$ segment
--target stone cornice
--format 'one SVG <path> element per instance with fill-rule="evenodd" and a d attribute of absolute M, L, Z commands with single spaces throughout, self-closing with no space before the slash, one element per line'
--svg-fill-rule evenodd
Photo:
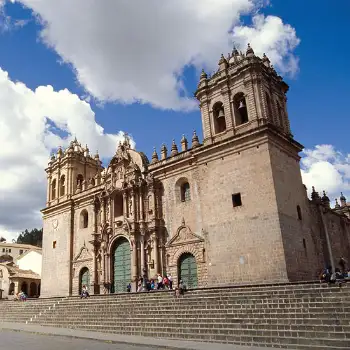
<path fill-rule="evenodd" d="M 154 164 L 149 167 L 149 171 L 155 176 L 160 177 L 167 176 L 163 174 L 169 174 L 179 168 L 184 172 L 186 168 L 191 169 L 195 163 L 198 164 L 207 162 L 245 150 L 262 144 L 266 142 L 270 142 L 281 148 L 291 156 L 293 156 L 297 159 L 301 158 L 295 155 L 302 151 L 303 147 L 301 144 L 285 135 L 280 133 L 280 130 L 271 124 L 265 124 L 254 129 L 250 129 L 243 133 L 234 135 L 221 141 L 212 144 L 199 147 L 179 154 Z"/>

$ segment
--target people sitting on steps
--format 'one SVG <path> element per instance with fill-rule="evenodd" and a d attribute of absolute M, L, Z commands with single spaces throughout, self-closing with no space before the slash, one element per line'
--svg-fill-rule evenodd
<path fill-rule="evenodd" d="M 89 297 L 90 297 L 88 290 L 89 289 L 85 286 L 87 285 L 83 285 L 81 293 L 81 299 L 83 298 L 85 299 Z"/>
<path fill-rule="evenodd" d="M 180 279 L 179 284 L 177 288 L 175 288 L 175 296 L 178 297 L 183 296 L 185 292 L 187 289 L 187 288 L 183 281 L 181 280 Z"/>

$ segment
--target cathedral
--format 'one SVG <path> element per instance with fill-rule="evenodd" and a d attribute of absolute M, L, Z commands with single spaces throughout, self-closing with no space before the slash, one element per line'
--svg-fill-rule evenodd
<path fill-rule="evenodd" d="M 47 202 L 43 214 L 43 260 L 41 293 L 43 297 L 77 295 L 85 284 L 93 294 L 126 292 L 129 282 L 135 291 L 139 276 L 151 278 L 159 274 L 172 274 L 175 286 L 181 278 L 189 288 L 309 280 L 315 279 L 325 265 L 336 266 L 341 256 L 350 259 L 350 221 L 345 197 L 332 209 L 326 193 L 320 194 L 313 188 L 311 200 L 302 182 L 299 160 L 303 146 L 294 139 L 289 123 L 286 95 L 289 87 L 276 72 L 265 54 L 261 59 L 249 44 L 245 54 L 235 49 L 227 57 L 221 56 L 217 71 L 209 77 L 203 70 L 195 96 L 199 102 L 203 132 L 203 141 L 194 132 L 190 141 L 183 136 L 178 146 L 174 140 L 169 149 L 163 144 L 159 156 L 155 149 L 150 160 L 143 153 L 132 148 L 128 136 L 116 148 L 116 153 L 104 169 L 98 155 L 93 155 L 75 139 L 66 150 L 58 149 L 57 154 L 52 156 L 47 167 Z"/>

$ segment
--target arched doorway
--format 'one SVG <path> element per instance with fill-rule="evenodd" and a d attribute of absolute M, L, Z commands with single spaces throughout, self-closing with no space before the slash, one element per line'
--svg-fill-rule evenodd
<path fill-rule="evenodd" d="M 79 279 L 79 293 L 80 295 L 82 291 L 82 287 L 85 285 L 89 290 L 90 282 L 90 273 L 88 268 L 86 267 L 85 267 L 81 269 Z"/>
<path fill-rule="evenodd" d="M 10 283 L 8 295 L 14 295 L 15 285 L 15 283 L 11 282 L 13 283 Z"/>
<path fill-rule="evenodd" d="M 32 282 L 30 285 L 30 291 L 29 296 L 32 297 L 36 296 L 37 294 L 37 288 L 36 283 Z"/>
<path fill-rule="evenodd" d="M 28 286 L 26 282 L 23 282 L 21 286 L 21 290 L 19 291 L 21 291 L 27 295 L 28 295 Z"/>
<path fill-rule="evenodd" d="M 197 267 L 196 260 L 194 256 L 192 254 L 188 253 L 183 253 L 185 254 L 182 254 L 179 260 L 179 280 L 183 280 L 183 281 L 187 288 L 195 288 L 198 286 Z"/>
<path fill-rule="evenodd" d="M 127 286 L 131 281 L 131 258 L 130 245 L 129 241 L 125 238 L 121 238 L 117 240 L 113 253 L 112 262 L 113 279 L 111 292 L 114 293 L 123 292 L 127 292 Z"/>

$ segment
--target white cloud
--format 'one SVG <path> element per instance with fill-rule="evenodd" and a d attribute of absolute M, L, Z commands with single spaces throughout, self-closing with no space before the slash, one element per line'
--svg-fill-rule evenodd
<path fill-rule="evenodd" d="M 350 156 L 337 151 L 333 145 L 318 145 L 313 149 L 307 149 L 303 152 L 304 155 L 301 161 L 302 173 L 304 183 L 308 189 L 308 193 L 311 193 L 312 186 L 315 186 L 316 190 L 321 194 L 324 189 L 332 201 L 340 196 L 340 192 L 344 192 L 350 198 Z"/>
<path fill-rule="evenodd" d="M 239 26 L 235 27 L 233 31 L 233 40 L 241 47 L 245 47 L 249 43 L 251 44 L 256 54 L 260 56 L 265 52 L 271 61 L 281 73 L 293 75 L 298 71 L 298 59 L 293 53 L 294 49 L 299 45 L 300 39 L 297 37 L 295 29 L 289 25 L 284 23 L 279 17 L 273 16 L 264 17 L 264 16 L 260 14 L 253 17 L 253 23 L 251 27 Z"/>
<path fill-rule="evenodd" d="M 67 90 L 56 91 L 50 86 L 40 86 L 34 92 L 22 83 L 11 81 L 7 72 L 0 69 L 0 138 L 1 142 L 0 153 L 0 234 L 8 238 L 16 237 L 22 230 L 41 226 L 41 215 L 39 210 L 45 206 L 46 196 L 46 175 L 44 170 L 47 165 L 50 151 L 60 146 L 67 146 L 74 134 L 83 144 L 87 143 L 92 153 L 98 149 L 101 157 L 110 157 L 114 154 L 117 144 L 122 138 L 122 133 L 114 134 L 106 134 L 101 126 L 95 122 L 95 115 L 89 104 Z"/>
<path fill-rule="evenodd" d="M 216 69 L 220 54 L 232 51 L 232 28 L 240 23 L 241 14 L 256 14 L 256 10 L 269 1 L 255 0 L 171 0 L 166 1 L 152 0 L 115 1 L 87 0 L 17 0 L 38 14 L 42 25 L 41 38 L 60 55 L 63 60 L 72 65 L 79 81 L 86 91 L 99 100 L 126 103 L 149 103 L 158 108 L 189 110 L 196 108 L 196 103 L 190 96 L 190 92 L 184 90 L 184 85 L 181 79 L 183 69 L 187 66 L 193 64 L 198 68 L 204 66 L 211 71 Z M 265 51 L 271 55 L 272 62 L 284 72 L 294 72 L 297 67 L 297 60 L 291 53 L 298 43 L 294 29 L 285 24 L 277 17 L 257 15 L 251 28 L 240 26 L 234 29 L 234 39 L 241 43 L 251 41 L 259 53 Z"/>

